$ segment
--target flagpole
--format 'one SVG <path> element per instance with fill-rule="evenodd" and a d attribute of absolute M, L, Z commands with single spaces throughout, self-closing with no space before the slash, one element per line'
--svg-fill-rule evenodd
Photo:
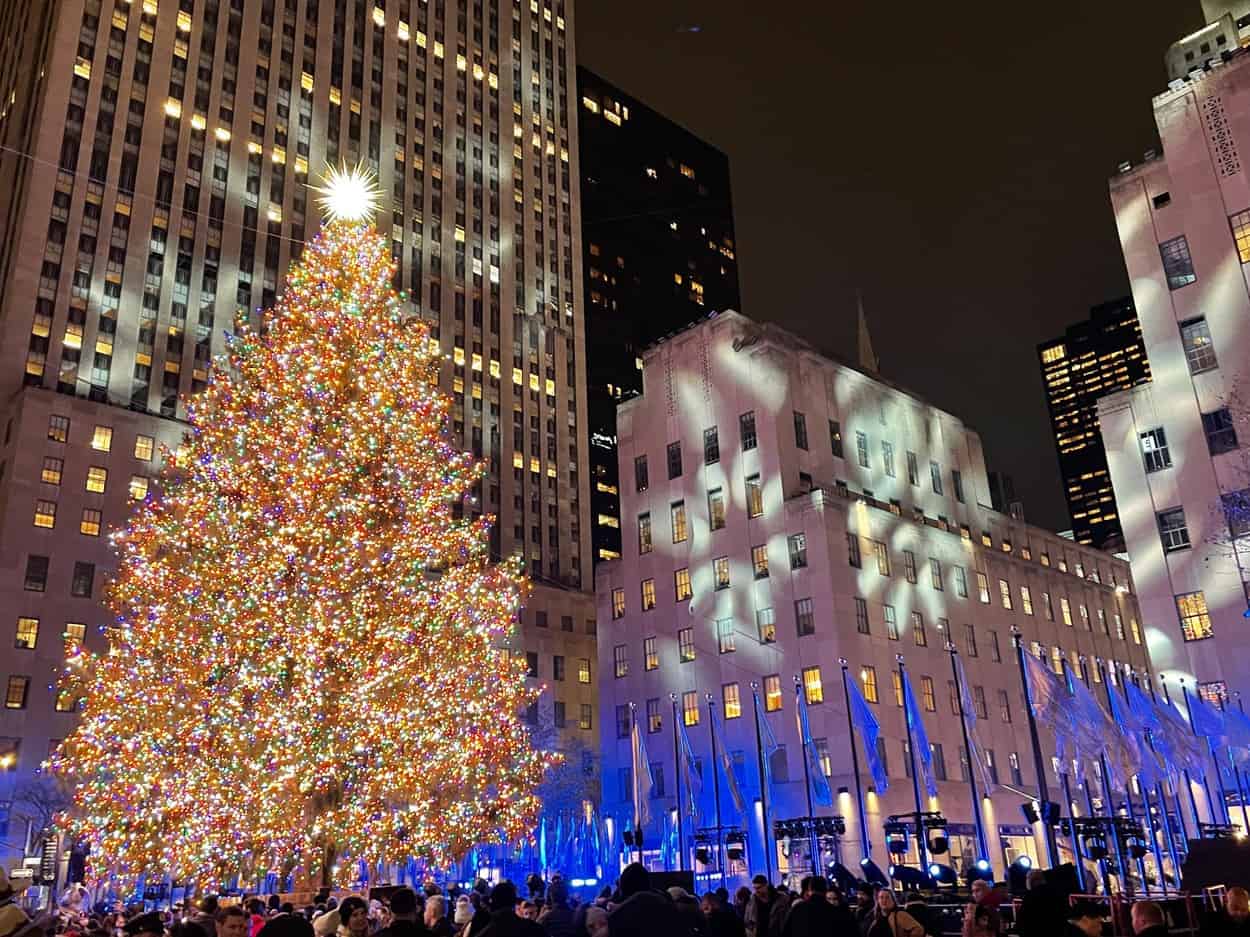
<path fill-rule="evenodd" d="M 1250 810 L 1248 810 L 1246 793 L 1243 783 L 1242 773 L 1238 766 L 1231 745 L 1229 751 L 1230 766 L 1237 784 L 1240 803 L 1243 815 L 1243 834 L 1250 833 Z M 1220 700 L 1221 713 L 1226 711 L 1225 696 L 1221 693 Z"/>
<path fill-rule="evenodd" d="M 1152 815 L 1148 787 L 1140 783 L 1140 776 L 1138 780 L 1141 791 L 1147 829 L 1149 834 L 1153 854 L 1155 859 L 1162 891 L 1164 896 L 1167 897 L 1168 891 L 1162 857 L 1162 852 L 1158 842 L 1158 827 Z"/>
<path fill-rule="evenodd" d="M 1105 857 L 1096 861 L 1097 862 L 1106 895 L 1111 895 L 1111 888 L 1109 868 Z M 1088 814 L 1092 819 L 1096 816 L 1091 789 L 1087 775 L 1083 775 L 1082 784 L 1085 796 Z"/>
<path fill-rule="evenodd" d="M 709 732 L 711 739 L 712 761 L 714 788 L 714 812 L 716 839 L 716 864 L 718 874 L 723 885 L 725 877 L 722 856 L 722 838 L 721 809 L 719 793 L 719 768 L 712 694 L 708 693 L 706 699 L 709 716 Z"/>
<path fill-rule="evenodd" d="M 848 662 L 846 658 L 839 658 L 847 712 L 848 734 L 855 785 L 857 812 L 860 830 L 862 858 L 868 861 L 871 857 L 871 842 L 868 829 L 862 782 L 860 775 L 858 752 L 855 740 L 855 734 L 851 708 L 848 678 Z"/>
<path fill-rule="evenodd" d="M 640 731 L 637 721 L 636 704 L 630 701 L 629 705 L 632 724 L 631 748 L 633 757 L 630 759 L 633 764 L 632 770 L 634 819 L 634 838 L 637 845 L 639 863 L 643 858 L 641 841 L 642 813 L 642 796 L 641 771 L 645 767 L 637 756 L 639 753 L 636 741 Z"/>
<path fill-rule="evenodd" d="M 1221 814 L 1223 814 L 1223 822 L 1228 823 L 1232 821 L 1227 809 L 1227 797 L 1220 771 L 1219 764 L 1210 741 L 1209 737 L 1200 735 L 1194 722 L 1191 701 L 1187 687 L 1183 678 L 1180 681 L 1185 701 L 1187 713 L 1191 729 L 1196 738 L 1203 738 L 1207 743 L 1208 752 L 1215 768 L 1217 787 L 1220 797 Z M 1207 796 L 1213 823 L 1220 822 L 1211 797 L 1210 786 L 1204 773 L 1203 781 Z"/>
<path fill-rule="evenodd" d="M 760 781 L 760 797 L 763 821 L 762 844 L 766 866 L 766 877 L 772 883 L 772 851 L 769 847 L 769 815 L 767 793 L 768 784 L 762 741 L 758 688 L 759 684 L 753 680 L 750 685 L 752 691 L 757 747 L 757 763 Z"/>
<path fill-rule="evenodd" d="M 1155 788 L 1160 810 L 1160 816 L 1162 831 L 1172 864 L 1175 881 L 1179 884 L 1180 878 L 1180 862 L 1176 847 L 1174 833 L 1172 829 L 1165 789 L 1163 783 L 1156 773 L 1156 781 Z M 1121 687 L 1127 704 L 1131 709 L 1131 704 L 1127 690 L 1127 683 L 1122 683 Z M 1154 749 L 1153 740 L 1148 737 L 1147 743 L 1153 753 Z M 1178 817 L 1183 825 L 1183 817 L 1180 812 L 1178 800 Z M 1128 671 L 1131 679 L 1136 681 L 1130 667 Z M 1142 776 L 1138 774 L 1139 784 Z M 1160 873 L 1162 878 L 1162 866 Z M 1164 889 L 1166 894 L 1166 883 Z"/>
<path fill-rule="evenodd" d="M 809 840 L 810 859 L 812 874 L 820 874 L 819 863 L 818 845 L 815 831 L 814 810 L 806 735 L 803 730 L 803 720 L 799 719 L 800 742 L 804 772 L 806 800 L 808 812 L 807 821 Z M 802 697 L 803 689 L 800 677 L 796 674 L 794 680 L 796 695 L 796 712 L 801 713 L 805 702 Z"/>
<path fill-rule="evenodd" d="M 1182 774 L 1195 824 L 1195 838 L 1202 839 L 1201 820 L 1193 790 L 1193 783 L 1188 768 L 1183 766 Z M 1167 686 L 1165 675 L 1160 674 L 1160 684 L 1166 705 L 1171 705 L 1170 697 Z M 1151 690 L 1152 700 L 1157 701 L 1152 680 L 1148 682 Z"/>
<path fill-rule="evenodd" d="M 678 855 L 678 871 L 684 871 L 685 849 L 684 833 L 682 817 L 684 812 L 683 808 L 681 776 L 682 778 L 680 735 L 681 727 L 679 721 L 678 698 L 674 691 L 670 696 L 673 713 L 674 763 L 675 774 L 677 815 Z"/>
<path fill-rule="evenodd" d="M 1246 792 L 1243 790 L 1242 795 L 1243 817 L 1246 821 L 1246 826 L 1242 831 L 1250 836 L 1250 813 L 1247 812 L 1247 799 Z M 1250 790 L 1250 781 L 1246 781 L 1243 786 L 1244 772 L 1237 768 L 1234 759 L 1234 768 L 1237 772 L 1240 787 L 1244 786 L 1248 790 Z M 1234 690 L 1233 693 L 1242 714 L 1245 713 L 1240 691 Z"/>
<path fill-rule="evenodd" d="M 919 772 L 917 766 L 911 719 L 911 709 L 906 698 L 908 686 L 903 656 L 899 653 L 896 657 L 901 686 L 905 695 L 904 708 L 908 753 L 915 807 L 915 837 L 917 844 L 920 872 L 927 874 L 927 864 L 926 840 L 921 816 L 923 809 L 920 788 Z"/>
<path fill-rule="evenodd" d="M 1063 788 L 1069 821 L 1069 829 L 1073 862 L 1078 884 L 1078 890 L 1083 893 L 1086 887 L 1084 862 L 1076 829 L 1073 807 L 1073 799 L 1071 793 L 1070 781 L 1067 771 L 1060 774 L 1061 783 Z"/>
<path fill-rule="evenodd" d="M 950 656 L 951 666 L 959 708 L 959 716 L 965 752 L 968 760 L 968 772 L 971 803 L 979 852 L 978 858 L 989 860 L 989 853 L 976 778 L 977 767 L 974 763 L 973 749 L 971 745 L 963 702 L 963 687 L 957 664 L 957 647 L 947 634 L 946 646 Z"/>
<path fill-rule="evenodd" d="M 1026 714 L 1029 728 L 1039 792 L 1039 797 L 1044 813 L 1048 810 L 1049 796 L 1041 745 L 1029 690 L 1024 654 L 1025 653 L 1019 629 L 1013 625 L 1011 630 L 1012 638 L 1017 654 L 1019 668 L 1026 701 Z M 1058 850 L 1054 829 L 1048 817 L 1043 817 L 1043 830 L 1050 867 L 1055 868 L 1058 864 Z"/>
<path fill-rule="evenodd" d="M 1100 752 L 1099 758 L 1101 781 L 1107 816 L 1111 825 L 1110 834 L 1115 854 L 1118 873 L 1122 886 L 1131 898 L 1133 890 L 1125 858 L 1114 822 L 1116 815 L 1105 752 Z M 1111 688 L 1102 665 L 1102 658 L 1095 658 L 1095 663 L 1108 700 L 1108 705 L 1111 706 Z M 1131 802 L 1128 810 L 1131 816 Z"/>

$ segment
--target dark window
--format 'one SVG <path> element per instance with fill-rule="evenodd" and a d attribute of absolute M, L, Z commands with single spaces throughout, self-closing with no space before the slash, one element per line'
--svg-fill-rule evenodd
<path fill-rule="evenodd" d="M 705 464 L 713 464 L 719 462 L 719 450 L 718 427 L 712 427 L 704 430 L 703 435 L 704 458 Z"/>
<path fill-rule="evenodd" d="M 805 416 L 802 412 L 794 411 L 793 416 L 794 422 L 795 444 L 797 448 L 804 450 L 808 450 L 808 440 Z"/>
<path fill-rule="evenodd" d="M 71 588 L 72 595 L 79 597 L 88 597 L 92 596 L 95 568 L 94 564 L 85 562 L 76 562 L 74 566 Z"/>
<path fill-rule="evenodd" d="M 680 477 L 683 471 L 682 462 L 681 442 L 674 442 L 667 445 L 667 461 L 668 475 L 669 479 L 674 479 Z"/>
<path fill-rule="evenodd" d="M 1214 456 L 1237 449 L 1237 438 L 1229 408 L 1221 408 L 1214 411 L 1202 414 L 1202 420 L 1210 454 Z"/>
<path fill-rule="evenodd" d="M 1230 537 L 1239 538 L 1250 534 L 1250 488 L 1220 495 L 1222 506 L 1229 527 Z"/>
<path fill-rule="evenodd" d="M 1196 281 L 1196 277 L 1186 238 L 1182 235 L 1161 243 L 1159 247 L 1165 274 L 1169 288 L 1175 290 Z"/>
<path fill-rule="evenodd" d="M 644 454 L 634 458 L 634 469 L 636 489 L 639 492 L 646 491 L 648 487 L 648 469 L 647 458 Z"/>
<path fill-rule="evenodd" d="M 1188 548 L 1191 544 L 1183 508 L 1178 507 L 1158 513 L 1157 518 L 1161 539 L 1165 553 Z"/>
<path fill-rule="evenodd" d="M 47 577 L 49 565 L 49 558 L 45 556 L 30 555 L 27 560 L 24 584 L 24 590 L 29 591 L 43 592 L 46 588 Z"/>
<path fill-rule="evenodd" d="M 962 475 L 960 471 L 952 469 L 952 485 L 955 497 L 960 503 L 964 503 L 965 499 L 962 482 Z"/>
<path fill-rule="evenodd" d="M 1166 192 L 1162 192 L 1152 198 L 1153 205 L 1156 209 L 1164 207 L 1170 203 L 1170 193 Z"/>
<path fill-rule="evenodd" d="M 757 445 L 757 434 L 756 429 L 755 416 L 753 411 L 749 411 L 740 415 L 740 429 L 741 447 L 743 451 L 755 449 Z"/>
<path fill-rule="evenodd" d="M 1162 426 L 1140 434 L 1140 443 L 1143 456 L 1145 471 L 1149 473 L 1155 472 L 1171 467 L 1172 462 L 1165 432 Z"/>
<path fill-rule="evenodd" d="M 831 443 L 831 452 L 834 457 L 843 458 L 843 443 L 840 422 L 831 420 L 829 423 L 829 428 Z"/>

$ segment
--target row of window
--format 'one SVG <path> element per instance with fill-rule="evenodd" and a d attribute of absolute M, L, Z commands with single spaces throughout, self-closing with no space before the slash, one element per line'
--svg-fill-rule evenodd
<path fill-rule="evenodd" d="M 24 591 L 41 592 L 46 591 L 51 558 L 45 555 L 28 555 L 24 577 Z M 75 561 L 71 580 L 70 591 L 71 596 L 90 598 L 93 592 L 95 575 L 95 564 L 81 561 Z"/>
<path fill-rule="evenodd" d="M 48 456 L 43 459 L 41 470 L 41 483 L 57 487 L 62 484 L 64 471 L 64 460 L 58 457 Z M 109 473 L 104 466 L 89 466 L 84 481 L 84 491 L 101 494 L 106 492 Z M 149 484 L 149 477 L 139 474 L 131 474 L 128 489 L 129 497 L 133 500 L 141 500 L 147 495 Z"/>
<path fill-rule="evenodd" d="M 758 438 L 754 411 L 747 411 L 739 416 L 739 435 L 741 450 L 745 452 L 757 448 Z M 721 451 L 718 425 L 703 429 L 703 465 L 711 465 L 720 462 Z M 667 479 L 672 480 L 682 477 L 684 471 L 683 449 L 681 441 L 667 443 L 666 452 Z M 806 416 L 803 412 L 793 411 L 794 441 L 797 448 L 806 451 L 810 449 Z M 635 491 L 646 491 L 649 486 L 649 472 L 647 455 L 638 455 L 634 459 Z M 831 454 L 838 459 L 844 459 L 842 433 L 839 421 L 829 420 L 828 424 Z M 894 444 L 883 440 L 881 444 L 882 468 L 888 477 L 897 477 Z M 861 467 L 872 468 L 867 433 L 856 431 L 857 462 Z M 912 486 L 920 487 L 920 460 L 915 452 L 906 451 L 907 478 Z M 940 463 L 929 461 L 929 481 L 933 494 L 944 495 L 943 477 Z M 961 504 L 965 501 L 961 471 L 951 470 L 953 494 Z"/>
<path fill-rule="evenodd" d="M 566 678 L 566 660 L 564 655 L 552 655 L 551 679 L 557 682 L 563 682 Z M 577 679 L 579 684 L 590 684 L 592 680 L 591 662 L 589 658 L 577 658 Z M 533 678 L 540 678 L 540 656 L 538 652 L 529 651 L 525 653 L 527 672 L 527 676 Z"/>
<path fill-rule="evenodd" d="M 32 678 L 28 675 L 10 674 L 7 679 L 4 701 L 4 708 L 11 710 L 23 710 L 27 708 Z M 54 709 L 58 712 L 73 712 L 77 706 L 77 699 L 67 691 L 62 690 L 57 692 Z"/>
<path fill-rule="evenodd" d="M 54 414 L 50 416 L 47 437 L 51 441 L 64 444 L 69 441 L 71 422 L 68 417 Z M 95 424 L 92 430 L 90 445 L 91 449 L 106 453 L 111 452 L 113 441 L 114 430 L 110 426 Z M 140 434 L 134 438 L 133 457 L 142 461 L 150 461 L 155 453 L 155 441 L 153 437 Z"/>

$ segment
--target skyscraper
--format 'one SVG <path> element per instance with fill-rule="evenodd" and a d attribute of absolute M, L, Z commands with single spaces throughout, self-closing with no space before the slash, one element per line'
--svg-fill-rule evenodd
<path fill-rule="evenodd" d="M 1097 402 L 1100 397 L 1150 380 L 1150 369 L 1141 335 L 1141 328 L 1130 296 L 1094 306 L 1088 318 L 1067 328 L 1061 337 L 1038 345 L 1042 375 L 1075 542 L 1113 551 L 1122 551 L 1124 542 L 1105 452 L 1098 427 Z"/>
<path fill-rule="evenodd" d="M 1126 164 L 1110 182 L 1111 202 L 1151 369 L 1152 381 L 1099 400 L 1098 416 L 1143 614 L 1149 624 L 1151 655 L 1159 669 L 1185 679 L 1213 698 L 1232 691 L 1250 694 L 1250 662 L 1245 653 L 1250 503 L 1250 427 L 1246 427 L 1250 347 L 1250 292 L 1246 278 L 1250 255 L 1250 185 L 1240 147 L 1250 141 L 1250 52 L 1233 42 L 1232 48 L 1173 82 L 1152 101 L 1163 153 L 1150 152 L 1138 165 Z"/>
<path fill-rule="evenodd" d="M 595 561 L 621 555 L 619 483 L 616 454 L 616 403 L 642 393 L 641 350 L 659 338 L 705 316 L 708 311 L 740 307 L 728 160 L 725 154 L 581 66 L 577 72 L 580 105 L 579 146 L 582 171 L 583 266 L 586 319 L 589 449 Z"/>
<path fill-rule="evenodd" d="M 0 602 L 16 648 L 4 655 L 0 742 L 15 759 L 0 776 L 0 802 L 12 801 L 48 751 L 73 726 L 73 704 L 51 689 L 64 658 L 62 635 L 102 651 L 108 618 L 99 601 L 111 563 L 107 531 L 125 524 L 129 502 L 156 486 L 163 444 L 176 448 L 184 428 L 182 396 L 201 390 L 228 331 L 274 300 L 288 264 L 318 225 L 308 187 L 326 165 L 363 163 L 376 171 L 388 204 L 376 223 L 392 240 L 397 279 L 446 357 L 441 383 L 453 397 L 453 434 L 491 466 L 472 509 L 499 514 L 492 545 L 503 556 L 521 553 L 536 583 L 514 648 L 552 688 L 532 717 L 562 730 L 594 737 L 593 640 L 583 327 L 573 13 L 567 0 L 384 3 L 379 0 L 54 0 L 32 6 L 5 0 L 0 15 L 8 39 L 0 56 L 0 284 Z M 20 802 L 3 841 L 23 845 Z"/>

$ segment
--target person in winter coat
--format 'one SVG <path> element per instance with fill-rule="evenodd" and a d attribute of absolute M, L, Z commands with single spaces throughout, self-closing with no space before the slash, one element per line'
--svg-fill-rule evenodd
<path fill-rule="evenodd" d="M 423 918 L 425 926 L 433 937 L 452 937 L 452 929 L 447 917 L 447 900 L 442 894 L 437 894 L 427 897 Z"/>
<path fill-rule="evenodd" d="M 788 896 L 774 888 L 764 875 L 756 875 L 752 881 L 752 895 L 744 914 L 744 927 L 748 937 L 781 937 L 784 924 L 789 908 Z"/>
<path fill-rule="evenodd" d="M 718 892 L 708 892 L 702 897 L 701 908 L 706 923 L 705 928 L 708 937 L 745 937 L 745 931 L 742 921 L 733 910 L 725 906 L 725 901 Z"/>
<path fill-rule="evenodd" d="M 824 876 L 812 876 L 804 879 L 801 900 L 792 903 L 779 937 L 830 937 L 837 934 L 854 932 L 846 929 L 847 922 L 839 917 L 836 909 L 828 900 L 828 884 Z"/>
<path fill-rule="evenodd" d="M 622 872 L 619 881 L 620 903 L 608 913 L 608 931 L 611 937 L 686 937 L 682 924 L 682 920 L 670 896 L 651 890 L 649 871 L 640 863 L 630 863 Z"/>
<path fill-rule="evenodd" d="M 864 933 L 865 937 L 924 937 L 924 927 L 905 910 L 898 906 L 893 893 L 890 889 L 883 888 L 877 891 L 873 913 L 867 919 Z"/>
<path fill-rule="evenodd" d="M 697 899 L 680 886 L 672 886 L 667 891 L 683 923 L 683 933 L 692 937 L 706 937 L 706 922 Z"/>
<path fill-rule="evenodd" d="M 496 885 L 490 896 L 491 921 L 482 932 L 482 937 L 546 937 L 543 929 L 535 922 L 517 915 L 518 894 L 515 886 L 511 881 L 503 880 Z"/>
<path fill-rule="evenodd" d="M 575 937 L 574 917 L 574 913 L 568 902 L 568 889 L 563 879 L 554 879 L 547 887 L 547 904 L 537 921 L 542 926 L 548 937 Z M 576 937 L 586 937 L 582 934 Z"/>

